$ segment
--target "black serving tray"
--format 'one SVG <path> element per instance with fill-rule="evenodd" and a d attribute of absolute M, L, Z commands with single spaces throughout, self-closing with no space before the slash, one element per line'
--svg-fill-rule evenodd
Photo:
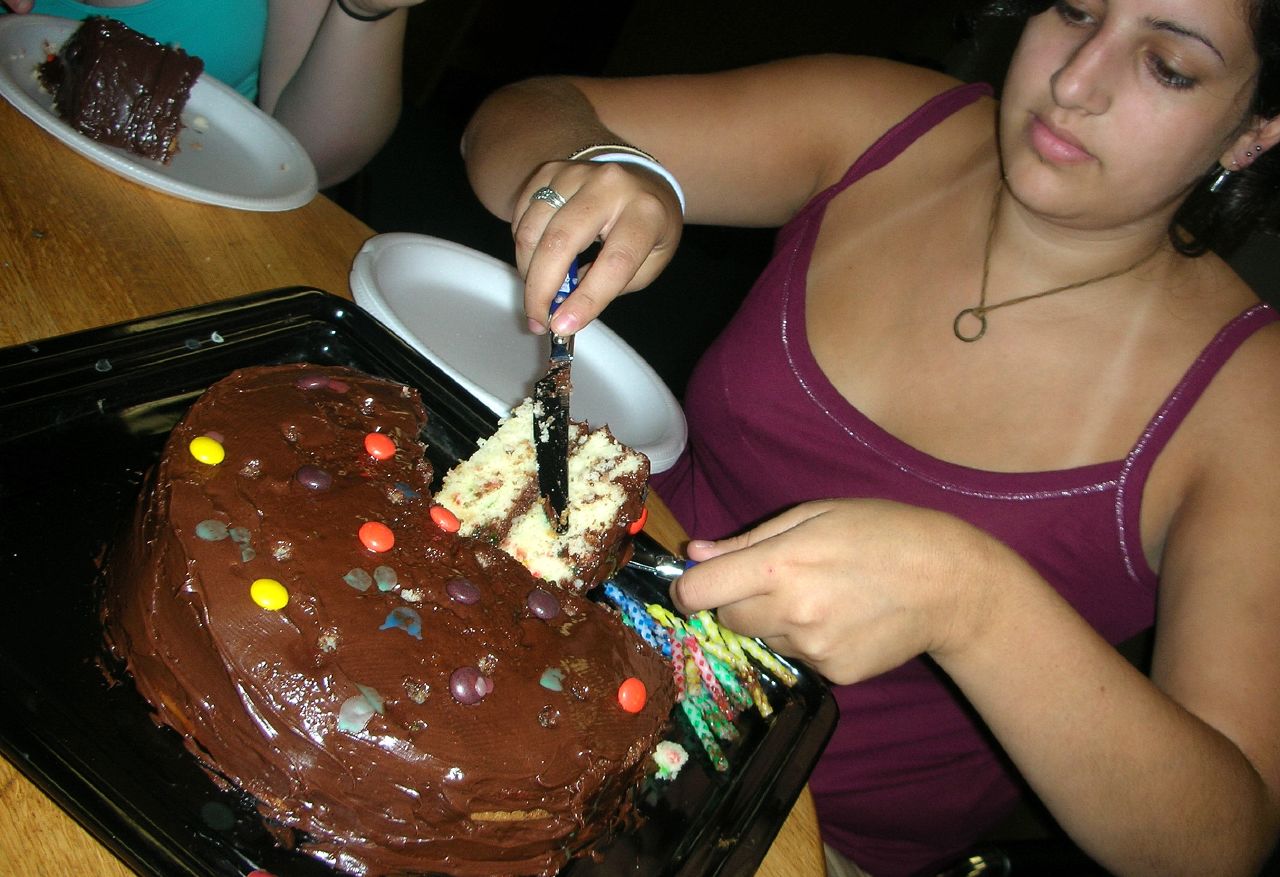
<path fill-rule="evenodd" d="M 334 874 L 326 865 L 277 845 L 243 795 L 216 787 L 172 732 L 155 725 L 131 683 L 109 685 L 103 669 L 98 611 L 100 560 L 136 501 L 145 471 L 156 459 L 171 428 L 204 389 L 238 367 L 300 361 L 349 366 L 418 387 L 431 417 L 422 439 L 441 474 L 496 427 L 496 416 L 427 360 L 349 301 L 315 289 L 297 288 L 264 292 L 133 322 L 0 349 L 0 609 L 0 752 L 133 869 L 143 874 L 240 877 L 257 868 L 285 877 Z M 825 684 L 804 666 L 794 666 L 801 682 L 792 688 L 766 684 L 776 711 L 767 721 L 750 711 L 739 720 L 742 739 L 727 749 L 731 770 L 715 772 L 677 709 L 672 733 L 690 752 L 690 762 L 672 784 L 650 781 L 640 792 L 644 824 L 563 869 L 564 877 L 745 875 L 754 872 L 789 812 L 833 729 L 837 708 Z M 666 582 L 630 568 L 618 576 L 618 586 L 647 600 L 666 600 Z"/>

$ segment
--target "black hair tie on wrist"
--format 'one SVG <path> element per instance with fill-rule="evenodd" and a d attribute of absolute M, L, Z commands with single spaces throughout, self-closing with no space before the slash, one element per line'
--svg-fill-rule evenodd
<path fill-rule="evenodd" d="M 380 20 L 392 14 L 396 9 L 391 9 L 372 15 L 367 15 L 358 13 L 349 8 L 343 0 L 336 0 L 338 7 L 348 16 L 354 19 L 365 22 L 371 22 Z"/>

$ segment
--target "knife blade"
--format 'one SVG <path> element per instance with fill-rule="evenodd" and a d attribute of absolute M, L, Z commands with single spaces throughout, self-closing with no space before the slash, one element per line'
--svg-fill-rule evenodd
<path fill-rule="evenodd" d="M 574 336 L 560 336 L 550 332 L 549 366 L 546 374 L 535 383 L 533 417 L 534 442 L 541 500 L 557 532 L 564 533 L 568 527 L 568 462 L 569 416 Z M 550 313 L 552 316 L 578 285 L 578 261 L 574 259 L 564 282 L 551 303 Z"/>

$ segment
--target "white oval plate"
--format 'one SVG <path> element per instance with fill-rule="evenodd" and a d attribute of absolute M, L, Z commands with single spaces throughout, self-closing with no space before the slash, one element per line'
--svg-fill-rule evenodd
<path fill-rule="evenodd" d="M 513 267 L 479 251 L 449 241 L 419 234 L 395 233 L 373 236 L 355 257 L 350 283 L 355 302 L 440 367 L 501 417 L 532 394 L 533 384 L 547 369 L 548 339 L 528 332 L 523 314 L 523 283 Z M 653 473 L 669 469 L 684 448 L 687 436 L 685 417 L 673 395 L 648 364 L 615 333 L 597 320 L 576 335 L 572 380 L 571 415 L 596 427 L 607 425 L 618 439 L 648 455 Z"/>
<path fill-rule="evenodd" d="M 179 150 L 168 165 L 99 143 L 75 130 L 54 113 L 51 96 L 36 77 L 36 67 L 80 25 L 78 21 L 47 16 L 9 14 L 0 17 L 0 94 L 39 126 L 88 159 L 134 182 L 187 200 L 252 211 L 285 211 L 305 205 L 317 194 L 317 176 L 313 164 L 297 140 L 277 122 L 225 84 L 207 75 L 201 75 L 193 88 L 182 118 L 186 126 L 179 136 Z"/>

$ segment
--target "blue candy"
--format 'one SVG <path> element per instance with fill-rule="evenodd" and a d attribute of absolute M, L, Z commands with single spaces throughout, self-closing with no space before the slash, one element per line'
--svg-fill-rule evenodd
<path fill-rule="evenodd" d="M 399 628 L 418 639 L 422 640 L 422 620 L 420 614 L 414 609 L 407 607 L 393 609 L 379 629 L 383 630 Z"/>

